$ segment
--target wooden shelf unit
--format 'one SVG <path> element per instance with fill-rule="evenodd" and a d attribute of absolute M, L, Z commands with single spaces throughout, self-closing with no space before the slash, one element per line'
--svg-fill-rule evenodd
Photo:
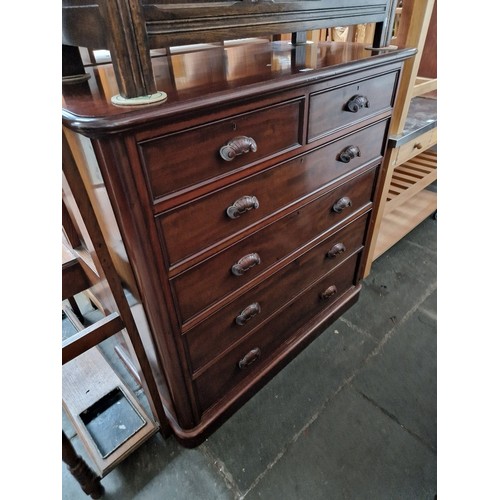
<path fill-rule="evenodd" d="M 374 253 L 374 261 L 409 232 L 429 216 L 437 210 L 437 193 L 424 189 L 437 179 L 437 152 L 428 150 L 395 168 L 390 184 L 382 221 L 379 230 Z"/>
<path fill-rule="evenodd" d="M 385 208 L 384 215 L 389 213 L 417 194 L 437 179 L 437 152 L 431 151 L 426 151 L 415 157 L 403 164 L 395 168 L 391 181 L 387 200 Z"/>
<path fill-rule="evenodd" d="M 70 440 L 63 431 L 62 449 L 64 461 L 84 492 L 94 498 L 100 498 L 105 492 L 99 480 L 158 431 L 166 434 L 167 423 L 150 364 L 146 356 L 132 309 L 114 263 L 94 206 L 65 134 L 62 137 L 63 208 L 62 213 L 62 296 L 63 310 L 77 332 L 62 341 L 62 405 L 76 433 L 93 463 L 92 469 L 75 451 Z M 112 391 L 118 391 L 128 403 L 131 411 L 141 421 L 141 425 L 129 435 L 122 431 L 123 441 L 116 441 L 112 450 L 104 454 L 89 431 L 82 415 L 94 405 L 107 402 Z M 100 351 L 99 344 L 110 337 L 124 339 L 140 368 L 140 381 L 151 409 L 152 419 Z M 93 302 L 103 314 L 101 319 L 87 326 L 80 321 L 81 316 L 74 296 L 83 293 L 88 294 L 94 298 Z M 122 403 L 121 408 L 128 406 Z"/>
<path fill-rule="evenodd" d="M 436 102 L 437 80 L 427 68 L 419 75 L 423 52 L 427 59 L 422 67 L 429 66 L 429 59 L 435 58 L 436 0 L 419 1 L 413 0 L 404 0 L 402 8 L 397 17 L 397 32 L 392 41 L 399 47 L 415 47 L 418 51 L 416 55 L 405 63 L 389 136 L 388 147 L 383 166 L 381 195 L 377 208 L 368 250 L 367 264 L 365 268 L 364 277 L 369 275 L 373 262 L 425 219 L 437 210 L 437 193 L 426 189 L 432 183 L 437 180 L 437 123 Z"/>
<path fill-rule="evenodd" d="M 434 192 L 423 190 L 413 197 L 406 203 L 384 217 L 375 249 L 375 259 L 384 253 L 409 232 L 436 210 L 436 197 Z"/>

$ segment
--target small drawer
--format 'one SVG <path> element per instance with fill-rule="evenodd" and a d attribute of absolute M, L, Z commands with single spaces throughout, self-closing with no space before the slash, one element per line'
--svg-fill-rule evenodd
<path fill-rule="evenodd" d="M 140 142 L 138 146 L 143 167 L 147 177 L 152 198 L 155 200 L 176 191 L 185 189 L 211 179 L 220 177 L 293 148 L 299 147 L 303 98 L 271 106 L 218 121 L 202 125 L 161 137 Z"/>
<path fill-rule="evenodd" d="M 186 345 L 190 355 L 192 373 L 201 368 L 233 344 L 237 342 L 254 330 L 265 321 L 276 311 L 299 294 L 321 276 L 329 272 L 362 248 L 369 213 L 365 213 L 303 255 L 299 257 L 268 279 L 185 333 Z"/>
<path fill-rule="evenodd" d="M 437 128 L 435 128 L 430 130 L 419 136 L 413 140 L 399 147 L 396 160 L 396 165 L 400 165 L 405 162 L 416 156 L 436 144 L 437 140 Z"/>
<path fill-rule="evenodd" d="M 338 224 L 357 211 L 365 207 L 372 201 L 373 187 L 377 170 L 374 168 L 348 181 L 322 196 L 310 202 L 274 223 L 269 225 L 200 263 L 181 273 L 171 280 L 177 302 L 181 323 L 184 323 L 196 314 L 252 281 L 279 261 Z"/>
<path fill-rule="evenodd" d="M 301 157 L 286 162 L 233 184 L 225 188 L 171 210 L 159 216 L 160 233 L 163 237 L 168 263 L 172 265 L 238 232 L 328 184 L 350 171 L 364 164 L 381 158 L 388 121 L 382 121 L 358 131 Z M 354 148 L 354 154 L 351 158 L 346 152 L 350 148 Z"/>
<path fill-rule="evenodd" d="M 218 401 L 237 385 L 248 379 L 253 377 L 269 363 L 280 348 L 296 334 L 298 330 L 315 316 L 328 308 L 332 313 L 336 301 L 344 293 L 357 284 L 357 270 L 359 258 L 359 253 L 351 257 L 327 276 L 315 284 L 253 333 L 206 369 L 194 380 L 201 411 L 205 411 Z"/>
<path fill-rule="evenodd" d="M 364 119 L 369 116 L 391 108 L 393 104 L 396 89 L 397 77 L 398 72 L 392 72 L 372 78 L 348 84 L 348 85 L 312 94 L 310 100 L 307 142 L 309 143 L 328 135 L 348 125 Z"/>

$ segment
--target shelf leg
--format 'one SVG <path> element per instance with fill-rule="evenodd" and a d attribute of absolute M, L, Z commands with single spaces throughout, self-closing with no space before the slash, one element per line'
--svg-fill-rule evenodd
<path fill-rule="evenodd" d="M 98 499 L 102 497 L 105 492 L 104 488 L 100 482 L 100 478 L 94 473 L 82 458 L 82 457 L 77 454 L 68 437 L 62 431 L 62 459 L 75 479 L 77 480 L 85 494 L 89 495 L 94 499 Z"/>

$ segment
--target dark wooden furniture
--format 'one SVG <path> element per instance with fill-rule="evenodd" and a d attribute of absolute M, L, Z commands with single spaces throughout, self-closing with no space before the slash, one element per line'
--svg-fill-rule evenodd
<path fill-rule="evenodd" d="M 110 50 L 117 80 L 119 95 L 125 98 L 153 95 L 159 90 L 151 63 L 150 50 L 174 45 L 225 40 L 236 38 L 269 35 L 294 32 L 293 42 L 305 41 L 305 31 L 337 25 L 343 26 L 360 23 L 376 23 L 374 46 L 379 47 L 387 45 L 391 37 L 395 8 L 395 0 L 225 0 L 218 1 L 180 0 L 62 0 L 62 41 L 65 47 L 63 54 L 72 53 L 77 46 Z M 71 56 L 63 59 L 63 74 L 69 76 L 73 73 L 80 74 L 82 66 Z"/>
<path fill-rule="evenodd" d="M 87 67 L 90 81 L 63 88 L 63 130 L 105 231 L 109 247 L 124 281 L 145 309 L 145 321 L 140 330 L 173 434 L 186 446 L 196 445 L 249 398 L 327 326 L 357 301 L 366 257 L 364 250 L 372 229 L 372 211 L 379 198 L 379 173 L 403 61 L 414 54 L 415 50 L 370 50 L 359 44 L 331 43 L 296 45 L 261 40 L 254 43 L 215 47 L 151 59 L 156 86 L 169 95 L 166 103 L 130 109 L 110 105 L 109 98 L 118 87 L 111 66 Z"/>
<path fill-rule="evenodd" d="M 98 499 L 102 497 L 105 492 L 104 488 L 100 482 L 100 478 L 86 463 L 80 455 L 78 455 L 67 436 L 62 431 L 62 458 L 73 476 L 77 480 L 85 494 L 89 495 L 94 499 Z"/>

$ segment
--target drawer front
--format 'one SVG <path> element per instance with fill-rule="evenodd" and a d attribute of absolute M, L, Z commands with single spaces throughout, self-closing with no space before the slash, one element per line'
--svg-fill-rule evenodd
<path fill-rule="evenodd" d="M 223 176 L 261 160 L 299 146 L 303 100 L 297 100 L 261 109 L 158 138 L 138 143 L 142 163 L 146 173 L 152 198 L 155 199 L 211 179 Z"/>
<path fill-rule="evenodd" d="M 334 142 L 311 153 L 284 163 L 231 185 L 223 189 L 170 211 L 160 216 L 160 226 L 167 254 L 167 259 L 171 265 L 224 239 L 231 236 L 277 211 L 315 191 L 344 174 L 368 162 L 381 158 L 387 123 L 383 121 Z M 342 156 L 351 145 L 359 149 L 359 156 Z"/>
<path fill-rule="evenodd" d="M 329 90 L 310 95 L 310 101 L 308 135 L 308 143 L 332 133 L 337 130 L 350 124 L 392 107 L 397 83 L 397 71 Z"/>
<path fill-rule="evenodd" d="M 267 226 L 255 233 L 175 277 L 172 282 L 180 314 L 180 318 L 183 323 L 202 310 L 245 285 L 291 253 L 319 235 L 328 230 L 371 202 L 376 169 L 373 169 L 343 184 L 326 194 L 302 207 L 276 222 Z M 351 205 L 343 208 L 346 201 L 350 201 Z M 337 211 L 332 210 L 335 204 Z"/>
<path fill-rule="evenodd" d="M 437 140 L 437 128 L 428 131 L 411 141 L 401 146 L 397 154 L 396 164 L 399 165 L 407 161 L 421 153 L 436 144 Z"/>
<path fill-rule="evenodd" d="M 313 286 L 282 310 L 269 321 L 202 373 L 195 381 L 200 406 L 203 412 L 219 400 L 230 390 L 238 384 L 251 377 L 271 360 L 273 356 L 282 344 L 292 338 L 299 328 L 325 309 L 333 305 L 339 296 L 356 284 L 356 274 L 359 255 L 354 255 L 331 273 Z"/>
<path fill-rule="evenodd" d="M 265 321 L 276 311 L 298 295 L 311 284 L 325 274 L 329 272 L 353 254 L 361 249 L 364 242 L 365 230 L 369 214 L 366 213 L 349 224 L 285 267 L 268 279 L 231 303 L 186 333 L 185 338 L 191 361 L 192 372 L 194 373 L 232 345 L 254 330 Z"/>

